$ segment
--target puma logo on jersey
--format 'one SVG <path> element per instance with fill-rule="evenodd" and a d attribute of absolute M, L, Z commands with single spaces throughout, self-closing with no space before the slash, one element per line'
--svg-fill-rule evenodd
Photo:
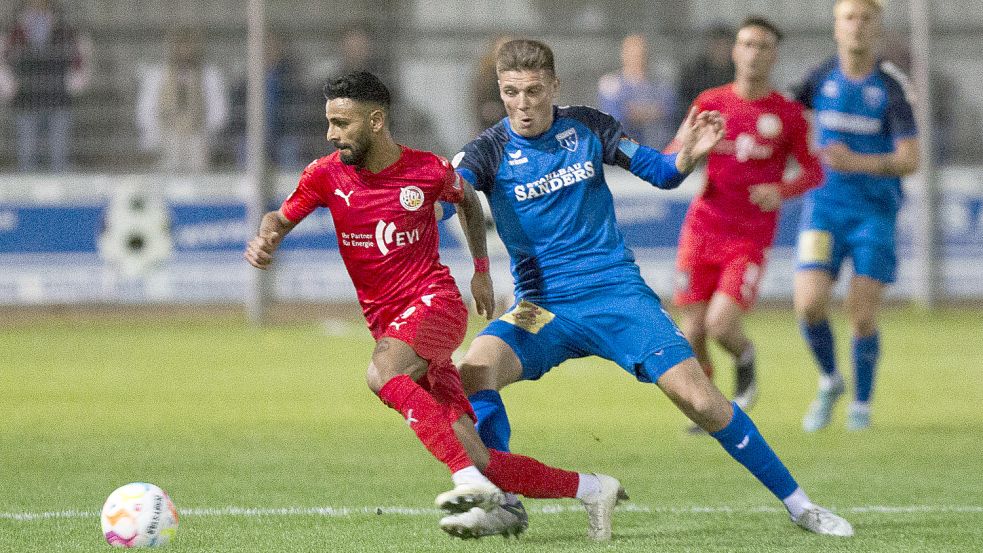
<path fill-rule="evenodd" d="M 350 207 L 350 198 L 354 191 L 355 190 L 349 191 L 347 195 L 337 188 L 334 190 L 334 194 L 342 198 L 345 202 L 348 207 Z"/>
<path fill-rule="evenodd" d="M 408 231 L 397 231 L 395 224 L 391 222 L 387 222 L 380 220 L 377 224 L 375 234 L 376 244 L 383 255 L 388 255 L 392 248 L 390 247 L 400 247 L 417 242 L 420 238 L 421 234 L 419 229 L 415 229 Z"/>

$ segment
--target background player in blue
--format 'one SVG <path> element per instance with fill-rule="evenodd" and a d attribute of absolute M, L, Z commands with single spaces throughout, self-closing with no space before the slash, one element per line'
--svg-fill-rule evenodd
<path fill-rule="evenodd" d="M 460 367 L 464 384 L 478 417 L 479 432 L 485 444 L 508 450 L 510 427 L 498 389 L 518 380 L 535 380 L 566 359 L 595 355 L 614 361 L 641 381 L 656 383 L 687 416 L 717 439 L 727 452 L 748 469 L 786 505 L 793 521 L 809 531 L 846 537 L 854 532 L 847 521 L 811 502 L 741 408 L 728 402 L 702 371 L 684 337 L 662 307 L 656 294 L 646 285 L 616 223 L 611 193 L 604 179 L 604 164 L 618 165 L 660 188 L 673 188 L 724 135 L 720 113 L 691 111 L 676 137 L 682 147 L 676 155 L 666 155 L 628 139 L 619 123 L 608 115 L 588 107 L 558 107 L 552 104 L 558 89 L 551 49 L 539 41 L 515 40 L 501 46 L 496 57 L 500 91 L 508 116 L 470 143 L 453 159 L 459 174 L 487 195 L 500 235 L 510 254 L 517 302 L 505 315 L 490 324 L 472 343 Z M 442 518 L 441 526 L 455 535 L 471 537 L 514 532 L 526 526 L 525 512 L 513 496 L 503 506 L 488 513 L 475 510 Z"/>
<path fill-rule="evenodd" d="M 870 426 L 870 402 L 879 350 L 878 314 L 885 286 L 895 280 L 896 262 L 894 239 L 897 214 L 902 199 L 901 178 L 917 170 L 919 154 L 914 117 L 905 89 L 907 80 L 895 66 L 875 59 L 875 46 L 880 28 L 881 0 L 838 0 L 834 5 L 834 34 L 838 54 L 812 72 L 796 92 L 797 99 L 813 111 L 826 178 L 823 184 L 806 195 L 798 242 L 798 266 L 794 281 L 794 303 L 802 332 L 820 367 L 819 391 L 803 420 L 804 431 L 815 432 L 829 424 L 833 407 L 844 391 L 843 379 L 836 367 L 833 337 L 828 319 L 831 291 L 844 258 L 852 257 L 853 271 L 845 304 L 853 335 L 852 355 L 855 372 L 855 399 L 848 412 L 847 429 L 860 430 Z"/>

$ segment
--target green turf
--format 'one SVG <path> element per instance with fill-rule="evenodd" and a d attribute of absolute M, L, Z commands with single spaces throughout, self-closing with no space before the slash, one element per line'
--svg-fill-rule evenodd
<path fill-rule="evenodd" d="M 258 332 L 236 321 L 44 322 L 0 330 L 0 551 L 107 551 L 96 515 L 17 520 L 10 515 L 79 511 L 96 514 L 112 489 L 129 481 L 150 481 L 167 489 L 184 514 L 171 552 L 367 551 L 501 551 L 506 544 L 498 537 L 470 543 L 452 540 L 437 529 L 432 497 L 450 487 L 446 470 L 429 457 L 395 413 L 383 407 L 363 385 L 371 343 L 363 330 L 346 337 L 328 337 L 319 324 L 290 325 Z M 584 516 L 573 501 L 531 502 L 531 528 L 521 539 L 507 544 L 508 551 L 971 551 L 983 541 L 983 356 L 980 312 L 954 309 L 934 315 L 904 310 L 886 313 L 873 430 L 858 434 L 845 432 L 842 404 L 831 427 L 818 435 L 803 435 L 798 425 L 815 387 L 815 371 L 788 311 L 766 309 L 751 316 L 747 328 L 758 344 L 763 397 L 751 415 L 813 499 L 845 514 L 857 527 L 855 539 L 828 539 L 806 534 L 789 523 L 775 500 L 709 438 L 684 434 L 684 420 L 654 386 L 638 384 L 612 364 L 596 360 L 570 362 L 538 382 L 517 384 L 504 393 L 513 422 L 513 449 L 567 467 L 609 473 L 620 477 L 631 495 L 630 509 L 618 512 L 613 542 L 597 545 L 586 541 Z M 226 507 L 265 509 L 327 507 L 356 509 L 346 516 L 268 514 L 250 516 L 201 512 Z M 844 321 L 836 320 L 841 362 L 848 354 Z M 731 375 L 719 354 L 719 382 L 729 392 Z M 392 507 L 406 507 L 423 513 L 393 514 Z"/>

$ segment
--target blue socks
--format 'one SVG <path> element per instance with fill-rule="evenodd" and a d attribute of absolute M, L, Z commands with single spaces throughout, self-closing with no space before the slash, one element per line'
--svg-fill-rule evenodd
<path fill-rule="evenodd" d="M 799 487 L 788 470 L 763 438 L 752 421 L 736 404 L 732 403 L 734 412 L 731 420 L 725 428 L 711 434 L 733 458 L 746 468 L 780 500 L 785 500 Z"/>
<path fill-rule="evenodd" d="M 801 323 L 800 328 L 803 336 L 812 351 L 822 373 L 828 376 L 832 376 L 837 373 L 836 368 L 834 342 L 834 338 L 828 320 L 824 320 L 810 327 L 807 323 Z"/>
<path fill-rule="evenodd" d="M 487 448 L 509 453 L 509 443 L 511 430 L 504 404 L 498 391 L 494 390 L 481 390 L 468 398 L 477 416 L 476 428 L 482 441 Z"/>
<path fill-rule="evenodd" d="M 860 338 L 853 337 L 853 357 L 856 379 L 855 383 L 856 391 L 856 401 L 861 402 L 869 402 L 872 394 L 876 366 L 879 355 L 879 333 L 875 333 L 869 336 Z"/>

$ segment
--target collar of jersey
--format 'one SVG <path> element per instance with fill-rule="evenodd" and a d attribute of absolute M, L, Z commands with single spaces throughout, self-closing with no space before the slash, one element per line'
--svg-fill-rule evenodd
<path fill-rule="evenodd" d="M 865 76 L 859 79 L 855 79 L 849 76 L 843 71 L 840 58 L 836 55 L 836 61 L 835 70 L 839 77 L 851 84 L 861 86 L 867 84 L 874 79 L 880 69 L 880 65 L 883 61 L 879 58 L 875 58 L 873 69 Z"/>

